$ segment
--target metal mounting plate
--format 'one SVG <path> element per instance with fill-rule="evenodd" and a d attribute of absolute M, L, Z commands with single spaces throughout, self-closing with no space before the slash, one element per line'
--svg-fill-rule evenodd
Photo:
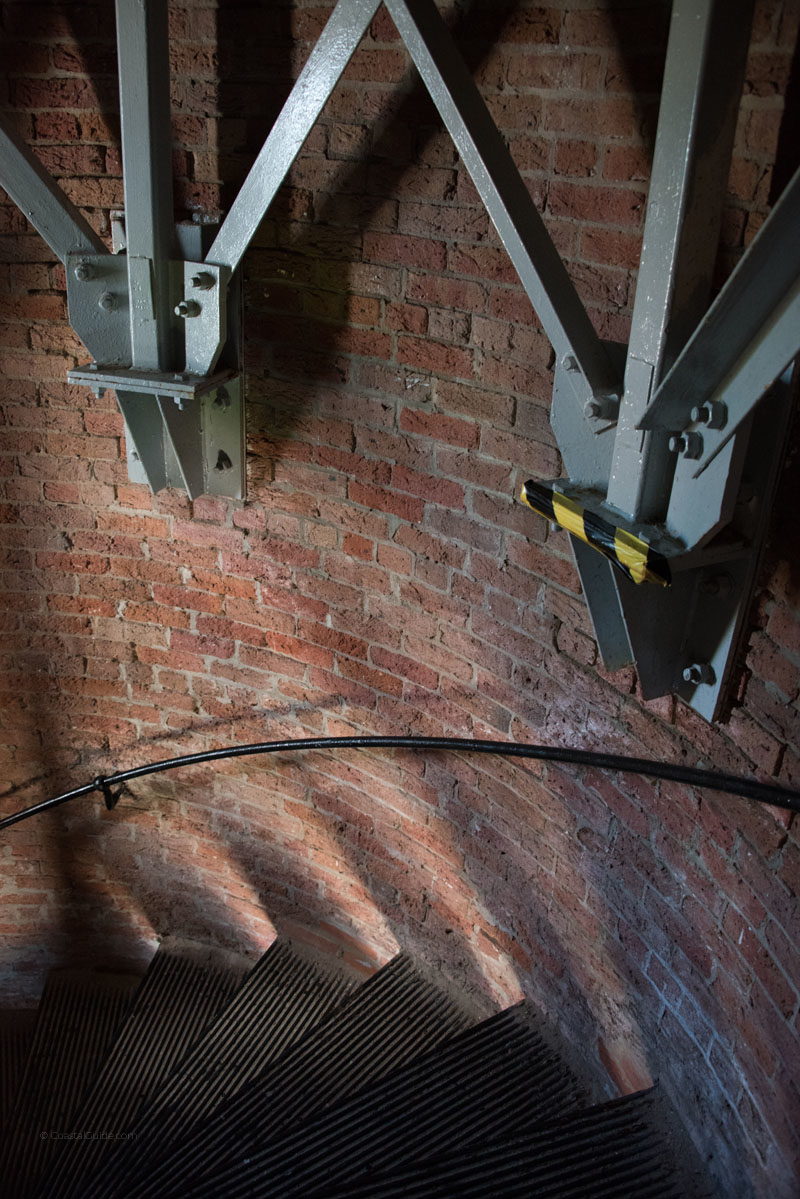
<path fill-rule="evenodd" d="M 117 396 L 126 424 L 129 470 L 132 481 L 147 482 L 154 492 L 168 486 L 185 489 L 192 500 L 204 494 L 240 499 L 245 495 L 242 379 L 224 374 L 213 387 L 196 391 L 191 400 L 187 395 L 177 404 L 173 395 L 148 391 L 118 390 Z"/>
<path fill-rule="evenodd" d="M 94 255 L 71 253 L 67 256 L 66 270 L 69 322 L 90 353 L 96 358 L 110 365 L 128 365 L 131 360 L 131 344 L 127 263 L 126 257 L 108 254 Z"/>
<path fill-rule="evenodd" d="M 185 318 L 185 337 L 186 369 L 192 373 L 203 374 L 213 370 L 218 361 L 228 334 L 227 296 L 231 273 L 229 268 L 205 263 L 183 262 L 183 303 L 197 308 L 197 314 Z"/>
<path fill-rule="evenodd" d="M 69 371 L 67 378 L 70 383 L 87 386 L 95 390 L 122 390 L 148 396 L 168 396 L 177 401 L 194 401 L 209 392 L 214 391 L 234 378 L 236 372 L 227 369 L 219 371 L 212 375 L 201 375 L 185 373 L 147 371 L 135 368 L 119 368 L 107 365 L 88 364 Z"/>

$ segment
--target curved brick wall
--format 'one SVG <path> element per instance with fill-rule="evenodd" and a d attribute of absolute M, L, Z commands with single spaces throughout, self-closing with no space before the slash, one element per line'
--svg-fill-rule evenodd
<path fill-rule="evenodd" d="M 565 540 L 512 500 L 521 479 L 560 471 L 547 419 L 552 355 L 476 198 L 382 14 L 313 135 L 245 264 L 250 496 L 246 505 L 150 493 L 128 483 L 115 406 L 65 386 L 65 369 L 84 354 L 65 322 L 62 271 L 13 206 L 0 207 L 4 322 L 0 339 L 4 811 L 116 766 L 237 740 L 351 731 L 499 736 L 658 756 L 798 782 L 796 745 L 800 652 L 796 531 L 789 519 L 798 473 L 789 459 L 747 650 L 728 720 L 713 728 L 673 701 L 640 702 L 633 671 L 602 671 Z M 259 951 L 280 928 L 366 969 L 403 945 L 494 1004 L 528 994 L 557 1018 L 597 1083 L 631 1090 L 658 1076 L 726 1195 L 795 1193 L 798 1099 L 797 830 L 777 812 L 641 780 L 476 758 L 353 753 L 243 762 L 140 782 L 113 815 L 90 800 L 14 829 L 1 844 L 5 995 L 30 1002 L 53 961 L 141 962 L 167 930 Z M 665 23 L 663 4 L 554 2 L 548 7 L 503 2 L 458 6 L 457 34 L 603 335 L 625 339 L 638 251 Z M 177 198 L 184 211 L 211 211 L 229 201 L 330 4 L 195 3 L 173 6 Z M 121 205 L 110 4 L 0 3 L 9 106 L 18 127 L 104 235 L 108 208 Z M 793 149 L 781 112 L 796 36 L 797 4 L 760 0 L 725 220 L 721 277 L 759 226 Z"/>

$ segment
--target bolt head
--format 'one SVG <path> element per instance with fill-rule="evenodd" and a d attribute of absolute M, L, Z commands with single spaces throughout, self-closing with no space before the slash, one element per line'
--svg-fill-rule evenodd
<path fill-rule="evenodd" d="M 593 399 L 586 402 L 584 406 L 584 414 L 587 419 L 597 419 L 601 417 L 603 409 L 601 403 L 597 400 Z"/>
<path fill-rule="evenodd" d="M 689 432 L 684 435 L 685 446 L 682 452 L 684 457 L 694 460 L 700 458 L 703 450 L 703 440 L 700 434 L 693 432 Z"/>
<path fill-rule="evenodd" d="M 562 360 L 562 365 L 565 370 L 569 372 L 574 372 L 579 369 L 577 359 L 572 355 L 566 355 Z"/>
<path fill-rule="evenodd" d="M 693 663 L 686 667 L 681 674 L 684 682 L 695 685 L 710 684 L 714 682 L 716 677 L 712 666 L 708 663 Z"/>
<path fill-rule="evenodd" d="M 727 421 L 727 409 L 725 403 L 718 401 L 710 401 L 691 409 L 690 417 L 692 422 L 703 424 L 712 429 L 720 429 L 724 427 Z"/>
<path fill-rule="evenodd" d="M 701 434 L 694 432 L 686 432 L 679 434 L 674 434 L 669 438 L 668 445 L 670 452 L 680 454 L 688 459 L 697 459 L 701 456 L 703 449 L 703 440 Z"/>
<path fill-rule="evenodd" d="M 198 290 L 209 290 L 214 287 L 216 280 L 214 275 L 210 272 L 206 271 L 202 271 L 192 276 L 190 281 L 192 287 Z"/>
<path fill-rule="evenodd" d="M 110 292 L 104 292 L 98 300 L 98 305 L 103 312 L 110 313 L 116 310 L 117 306 L 117 301 L 115 296 Z"/>
<path fill-rule="evenodd" d="M 700 585 L 700 590 L 703 595 L 714 598 L 722 599 L 728 597 L 732 592 L 734 588 L 734 580 L 732 576 L 726 572 L 720 572 L 703 579 Z"/>
<path fill-rule="evenodd" d="M 74 274 L 76 279 L 81 282 L 87 282 L 94 278 L 95 271 L 91 264 L 81 260 L 74 268 Z"/>
<path fill-rule="evenodd" d="M 201 306 L 195 300 L 181 300 L 174 308 L 175 315 L 184 318 L 190 318 L 198 316 L 201 310 Z"/>

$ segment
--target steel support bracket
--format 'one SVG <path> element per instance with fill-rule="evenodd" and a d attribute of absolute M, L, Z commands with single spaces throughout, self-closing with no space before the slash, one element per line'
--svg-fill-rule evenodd
<path fill-rule="evenodd" d="M 745 619 L 784 446 L 793 391 L 787 375 L 773 382 L 798 351 L 800 175 L 792 182 L 714 305 L 706 313 L 754 0 L 673 0 L 671 27 L 631 335 L 627 349 L 602 343 L 502 137 L 433 0 L 384 0 L 386 6 L 481 197 L 556 353 L 552 422 L 572 487 L 598 499 L 594 512 L 610 525 L 669 550 L 671 587 L 633 583 L 586 543 L 573 537 L 575 555 L 604 661 L 611 669 L 634 661 L 646 698 L 675 691 L 710 719 L 720 710 L 738 635 Z M 130 476 L 153 487 L 181 486 L 191 494 L 244 495 L 244 459 L 237 266 L 380 5 L 380 0 L 339 0 L 221 227 L 172 225 L 167 0 L 116 0 L 126 213 L 113 221 L 115 247 L 126 251 L 112 256 L 12 129 L 0 121 L 0 180 L 67 266 L 70 319 L 97 362 L 71 374 L 72 381 L 115 389 L 127 425 Z"/>
<path fill-rule="evenodd" d="M 126 425 L 130 476 L 133 482 L 147 483 L 154 492 L 166 487 L 184 489 L 193 500 L 204 494 L 244 499 L 245 460 L 243 431 L 244 427 L 241 377 L 223 375 L 214 382 L 206 380 L 190 399 L 184 391 L 177 395 L 117 389 L 117 397 Z"/>
<path fill-rule="evenodd" d="M 175 313 L 184 321 L 186 370 L 193 373 L 205 374 L 213 370 L 219 360 L 228 337 L 227 299 L 231 273 L 228 267 L 207 263 L 183 262 L 183 294 L 175 308 Z"/>
<path fill-rule="evenodd" d="M 671 586 L 656 588 L 624 576 L 600 539 L 585 535 L 592 521 L 570 531 L 574 554 L 603 660 L 610 670 L 634 663 L 645 699 L 674 692 L 710 721 L 721 714 L 752 596 L 764 535 L 784 452 L 793 394 L 789 373 L 773 383 L 800 349 L 800 240 L 800 172 L 790 184 L 714 304 L 707 310 L 724 182 L 727 176 L 752 13 L 752 0 L 673 0 L 672 20 L 630 345 L 615 352 L 624 364 L 625 392 L 617 410 L 576 403 L 568 361 L 557 362 L 551 420 L 570 480 L 558 486 L 612 528 L 627 530 L 663 554 L 669 563 Z"/>
<path fill-rule="evenodd" d="M 111 254 L 93 255 L 82 253 L 69 253 L 65 262 L 69 319 L 72 327 L 93 357 L 109 365 L 124 366 L 131 362 L 131 344 L 127 262 L 125 257 Z"/>
<path fill-rule="evenodd" d="M 169 95 L 168 0 L 116 0 L 125 212 L 113 215 L 114 254 L 108 252 L 90 226 L 11 128 L 0 122 L 0 180 L 66 266 L 69 319 L 94 361 L 68 373 L 69 382 L 90 387 L 98 395 L 114 389 L 125 420 L 130 478 L 157 490 L 165 486 L 182 487 L 194 498 L 204 493 L 242 498 L 245 491 L 244 419 L 240 358 L 240 291 L 229 264 L 204 261 L 217 228 L 201 224 L 173 225 Z M 368 0 L 347 0 L 358 4 L 360 17 L 368 13 Z"/>

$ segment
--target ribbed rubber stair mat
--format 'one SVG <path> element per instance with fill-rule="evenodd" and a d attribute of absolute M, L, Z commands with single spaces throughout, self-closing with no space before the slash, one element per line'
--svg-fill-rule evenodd
<path fill-rule="evenodd" d="M 167 943 L 158 950 L 137 990 L 129 1014 L 100 1071 L 84 1099 L 75 1118 L 74 1127 L 81 1132 L 81 1141 L 56 1143 L 51 1155 L 55 1160 L 38 1193 L 46 1199 L 60 1199 L 83 1194 L 82 1179 L 129 1137 L 139 1109 L 157 1090 L 170 1071 L 194 1045 L 242 983 L 244 969 L 216 962 L 213 952 L 200 952 L 192 947 Z"/>
<path fill-rule="evenodd" d="M 653 1118 L 651 1092 L 644 1092 L 607 1103 L 545 1124 L 525 1134 L 391 1171 L 355 1185 L 346 1181 L 329 1185 L 324 1194 L 355 1199 L 466 1199 L 522 1199 L 639 1199 L 680 1199 L 681 1194 L 665 1137 L 660 1133 Z"/>
<path fill-rule="evenodd" d="M 155 1162 L 168 1154 L 171 1143 L 181 1137 L 186 1125 L 210 1117 L 217 1107 L 228 1102 L 245 1084 L 262 1073 L 308 1031 L 332 1014 L 355 988 L 355 981 L 341 974 L 328 972 L 292 948 L 290 942 L 275 941 L 247 976 L 236 996 L 141 1113 L 134 1126 L 135 1139 L 120 1145 L 98 1175 L 85 1183 L 81 1195 L 130 1195 L 137 1179 L 148 1178 Z"/>
<path fill-rule="evenodd" d="M 0 1156 L 0 1175 L 4 1194 L 20 1199 L 28 1195 L 50 1161 L 50 1149 L 60 1136 L 68 1136 L 73 1130 L 74 1117 L 83 1096 L 103 1062 L 127 1012 L 137 977 L 58 971 L 49 975 L 41 1002 L 31 1050 L 19 1086 L 19 1097 L 10 1117 Z"/>
<path fill-rule="evenodd" d="M 530 1012 L 522 1005 L 502 1012 L 450 1040 L 387 1079 L 366 1088 L 353 1099 L 246 1155 L 248 1159 L 220 1173 L 208 1166 L 201 1186 L 189 1193 L 193 1196 L 308 1196 L 325 1193 L 332 1179 L 340 1183 L 463 1146 L 511 1134 L 578 1107 L 580 1097 L 574 1078 L 534 1028 Z"/>
<path fill-rule="evenodd" d="M 25 1068 L 25 1064 L 32 1046 L 37 1014 L 35 1010 L 0 1011 L 0 1134 L 4 1131 L 18 1095 L 20 1082 Z"/>
<path fill-rule="evenodd" d="M 248 1085 L 211 1120 L 189 1130 L 167 1160 L 151 1167 L 150 1177 L 143 1187 L 125 1188 L 126 1199 L 141 1196 L 183 1196 L 192 1185 L 199 1185 L 209 1164 L 215 1172 L 238 1162 L 281 1131 L 348 1097 L 370 1082 L 382 1078 L 466 1027 L 472 1021 L 447 995 L 423 977 L 406 956 L 399 956 L 367 980 L 330 1020 L 297 1043 L 268 1073 Z"/>

